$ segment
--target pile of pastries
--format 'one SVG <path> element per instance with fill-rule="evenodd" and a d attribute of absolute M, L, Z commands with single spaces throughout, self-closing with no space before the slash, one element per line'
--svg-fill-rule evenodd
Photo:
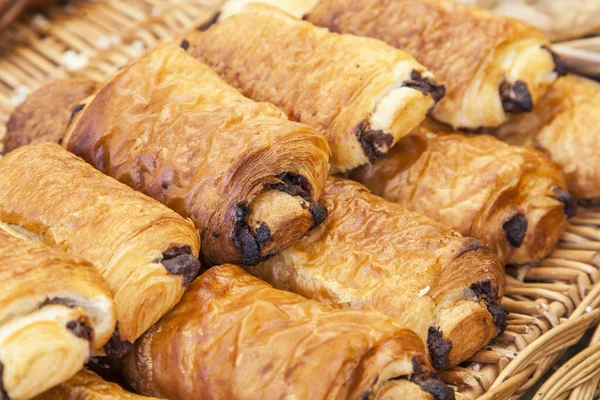
<path fill-rule="evenodd" d="M 502 304 L 505 264 L 534 264 L 552 251 L 580 202 L 600 199 L 600 87 L 592 81 L 569 75 L 542 32 L 521 22 L 448 0 L 310 0 L 280 2 L 285 11 L 270 5 L 234 1 L 219 22 L 182 40 L 155 48 L 105 82 L 72 78 L 43 85 L 14 110 L 8 122 L 0 173 L 0 399 L 392 399 L 453 400 L 454 388 L 442 383 L 435 371 L 461 364 L 506 328 L 508 315 Z"/>

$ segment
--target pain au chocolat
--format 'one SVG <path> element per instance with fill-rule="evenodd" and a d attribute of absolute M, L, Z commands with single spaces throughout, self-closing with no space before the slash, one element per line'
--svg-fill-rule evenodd
<path fill-rule="evenodd" d="M 118 73 L 93 96 L 83 101 L 71 123 L 62 145 L 104 173 L 156 199 L 194 222 L 202 236 L 202 255 L 208 264 L 234 263 L 251 265 L 271 256 L 320 224 L 326 215 L 326 209 L 317 202 L 328 174 L 329 147 L 323 135 L 308 126 L 289 121 L 281 111 L 271 104 L 254 102 L 221 80 L 210 68 L 196 60 L 176 45 L 166 45 L 156 49 Z"/>
<path fill-rule="evenodd" d="M 69 379 L 87 362 L 93 351 L 102 347 L 110 338 L 116 323 L 113 301 L 108 285 L 92 264 L 82 259 L 72 256 L 61 250 L 52 248 L 12 228 L 8 224 L 0 223 L 0 280 L 2 287 L 0 294 L 0 399 L 26 400 L 53 386 Z"/>
<path fill-rule="evenodd" d="M 290 290 L 306 297 L 337 307 L 347 308 L 374 309 L 388 315 L 414 331 L 427 343 L 430 357 L 434 367 L 439 369 L 458 364 L 472 355 L 506 327 L 506 311 L 498 304 L 503 292 L 504 269 L 497 257 L 480 241 L 462 236 L 434 221 L 372 194 L 363 186 L 353 181 L 331 177 L 320 200 L 328 207 L 329 215 L 323 225 L 266 262 L 247 268 L 251 273 L 265 280 L 278 289 Z"/>
<path fill-rule="evenodd" d="M 200 265 L 197 259 L 200 244 L 197 232 L 192 223 L 161 204 L 101 173 L 77 157 L 53 143 L 33 143 L 10 152 L 0 160 L 0 221 L 49 245 L 90 261 L 107 281 L 114 299 L 119 328 L 105 347 L 107 353 L 120 353 L 125 342 L 132 342 L 178 302 L 186 288 L 199 271 Z"/>
<path fill-rule="evenodd" d="M 395 393 L 401 395 L 396 399 L 454 400 L 454 391 L 436 378 L 427 359 L 423 343 L 416 334 L 380 313 L 350 309 L 338 310 L 289 292 L 274 289 L 268 284 L 252 276 L 238 266 L 222 265 L 210 269 L 195 280 L 178 305 L 137 341 L 125 361 L 125 374 L 130 384 L 140 393 L 174 400 L 291 398 L 316 400 L 325 399 L 387 399 Z"/>
<path fill-rule="evenodd" d="M 372 39 L 332 33 L 283 12 L 276 8 L 260 4 L 252 4 L 243 8 L 243 12 L 220 21 L 205 31 L 188 37 L 190 45 L 188 52 L 217 71 L 224 80 L 236 87 L 245 95 L 257 101 L 268 101 L 278 106 L 292 119 L 312 126 L 326 135 L 332 152 L 330 163 L 332 173 L 345 171 L 384 157 L 394 144 L 424 119 L 444 93 L 443 87 L 436 85 L 431 74 L 409 54 Z"/>

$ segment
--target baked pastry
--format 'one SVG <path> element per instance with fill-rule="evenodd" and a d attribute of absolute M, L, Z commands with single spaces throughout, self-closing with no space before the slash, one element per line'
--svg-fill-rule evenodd
<path fill-rule="evenodd" d="M 221 265 L 210 269 L 194 281 L 180 303 L 136 342 L 124 365 L 127 379 L 139 393 L 166 397 L 173 400 L 204 399 L 273 399 L 292 398 L 318 400 L 323 399 L 377 399 L 381 390 L 388 391 L 387 383 L 407 379 L 412 393 L 417 392 L 424 398 L 441 400 L 454 399 L 454 392 L 435 377 L 427 360 L 423 344 L 416 334 L 380 313 L 355 310 L 337 310 L 295 294 L 274 289 L 266 283 L 253 277 L 237 266 Z"/>
<path fill-rule="evenodd" d="M 15 108 L 11 114 L 6 126 L 6 134 L 3 139 L 4 151 L 10 151 L 21 146 L 34 142 L 49 142 L 60 143 L 64 135 L 76 106 L 80 104 L 83 99 L 93 94 L 100 87 L 95 81 L 85 78 L 68 78 L 47 83 L 28 96 L 25 101 Z"/>
<path fill-rule="evenodd" d="M 327 177 L 329 148 L 324 137 L 312 128 L 288 120 L 283 113 L 271 104 L 253 102 L 225 83 L 209 68 L 188 55 L 175 44 L 158 48 L 121 71 L 100 89 L 96 95 L 86 100 L 76 114 L 63 143 L 67 149 L 83 158 L 101 171 L 154 198 L 193 221 L 202 234 L 202 254 L 208 264 L 234 263 L 255 264 L 290 244 L 324 219 L 326 210 L 317 200 Z"/>
<path fill-rule="evenodd" d="M 28 399 L 70 378 L 87 362 L 92 350 L 100 348 L 109 340 L 116 323 L 113 301 L 107 284 L 89 262 L 71 256 L 61 250 L 51 248 L 38 241 L 29 238 L 0 223 L 0 280 L 2 287 L 0 294 L 0 399 Z"/>
<path fill-rule="evenodd" d="M 128 392 L 115 383 L 107 382 L 93 372 L 86 369 L 83 369 L 71 379 L 37 396 L 34 400 L 120 400 L 124 399 L 131 400 L 157 400 L 159 399 L 142 396 Z"/>
<path fill-rule="evenodd" d="M 540 260 L 553 250 L 567 224 L 567 219 L 576 213 L 576 203 L 568 192 L 564 174 L 559 167 L 541 153 L 531 148 L 511 146 L 489 135 L 471 135 L 460 133 L 446 133 L 423 125 L 407 136 L 389 156 L 375 165 L 356 170 L 351 174 L 352 178 L 364 184 L 375 194 L 436 220 L 466 236 L 471 236 L 488 244 L 502 261 L 514 264 L 522 264 Z"/>
<path fill-rule="evenodd" d="M 107 281 L 114 299 L 119 327 L 105 348 L 107 353 L 117 355 L 123 350 L 122 344 L 132 342 L 178 302 L 187 286 L 197 274 L 200 266 L 197 257 L 200 243 L 197 232 L 191 223 L 159 203 L 102 174 L 56 144 L 48 143 L 33 143 L 10 152 L 0 160 L 0 221 L 24 231 L 51 246 L 59 248 L 90 261 Z"/>
<path fill-rule="evenodd" d="M 288 290 L 333 306 L 374 309 L 388 315 L 414 331 L 427 343 L 430 357 L 434 367 L 440 369 L 455 365 L 471 356 L 506 326 L 506 312 L 498 303 L 503 293 L 504 269 L 497 257 L 481 242 L 472 238 L 466 238 L 434 221 L 374 195 L 358 183 L 339 178 L 330 178 L 321 199 L 330 211 L 325 223 L 270 260 L 248 269 L 253 274 L 272 284 L 275 288 Z"/>
<path fill-rule="evenodd" d="M 556 83 L 532 113 L 515 118 L 499 128 L 493 133 L 502 139 L 512 144 L 533 146 L 542 151 L 561 166 L 565 173 L 570 192 L 579 200 L 596 200 L 600 198 L 600 83 L 574 75 L 569 75 Z"/>
<path fill-rule="evenodd" d="M 600 2 L 596 0 L 579 0 L 575 1 L 555 0 L 457 0 L 463 3 L 474 4 L 487 8 L 496 13 L 520 19 L 541 29 L 551 41 L 560 41 L 582 37 L 600 31 Z"/>
<path fill-rule="evenodd" d="M 214 69 L 227 82 L 240 89 L 243 94 L 257 101 L 268 101 L 278 106 L 292 119 L 312 126 L 326 135 L 332 152 L 330 161 L 332 173 L 343 172 L 385 156 L 390 148 L 402 137 L 422 121 L 444 93 L 444 89 L 432 81 L 433 76 L 409 54 L 392 48 L 376 40 L 348 35 L 338 35 L 298 19 L 275 8 L 261 4 L 252 4 L 244 7 L 242 14 L 236 14 L 217 23 L 207 30 L 189 38 L 190 46 L 188 52 Z"/>
<path fill-rule="evenodd" d="M 549 48 L 550 43 L 539 30 L 519 21 L 496 15 L 486 10 L 457 3 L 450 0 L 321 0 L 305 19 L 317 25 L 326 27 L 332 31 L 373 37 L 412 54 L 436 75 L 436 80 L 446 86 L 446 95 L 432 113 L 435 118 L 455 127 L 472 128 L 500 126 L 510 115 L 531 111 L 558 76 L 566 73 L 564 66 Z"/>
<path fill-rule="evenodd" d="M 247 4 L 252 3 L 256 3 L 267 4 L 272 6 L 276 6 L 281 9 L 286 11 L 289 14 L 297 18 L 301 18 L 309 12 L 316 4 L 320 0 L 240 0 L 227 0 L 222 6 L 219 18 L 221 20 L 238 13 L 242 12 Z"/>

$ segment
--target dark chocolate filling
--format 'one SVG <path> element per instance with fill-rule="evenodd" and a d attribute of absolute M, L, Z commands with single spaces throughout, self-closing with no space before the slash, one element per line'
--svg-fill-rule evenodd
<path fill-rule="evenodd" d="M 563 76 L 567 75 L 568 71 L 568 67 L 565 61 L 549 47 L 543 44 L 542 48 L 550 52 L 551 55 L 555 65 L 554 72 L 556 72 L 559 76 Z"/>
<path fill-rule="evenodd" d="M 450 365 L 449 354 L 452 348 L 452 342 L 448 341 L 443 338 L 443 332 L 436 326 L 430 326 L 428 330 L 427 345 L 428 345 L 429 353 L 434 369 L 442 369 L 447 367 Z"/>
<path fill-rule="evenodd" d="M 570 193 L 563 190 L 559 188 L 556 188 L 552 190 L 558 197 L 558 198 L 564 205 L 564 212 L 567 219 L 571 218 L 576 215 L 577 209 L 577 202 Z"/>
<path fill-rule="evenodd" d="M 366 120 L 359 124 L 355 131 L 356 136 L 360 143 L 366 156 L 368 157 L 370 163 L 373 164 L 378 159 L 386 157 L 393 142 L 393 137 L 390 133 L 385 133 L 381 130 L 372 130 Z"/>
<path fill-rule="evenodd" d="M 218 22 L 219 17 L 221 13 L 219 12 L 217 13 L 216 13 L 214 17 L 210 20 L 198 28 L 200 31 L 204 31 L 208 29 L 213 25 Z"/>
<path fill-rule="evenodd" d="M 4 387 L 3 380 L 3 376 L 4 366 L 2 362 L 0 360 L 0 400 L 10 400 L 10 398 Z"/>
<path fill-rule="evenodd" d="M 529 112 L 533 109 L 533 102 L 527 85 L 524 81 L 518 80 L 514 83 L 503 81 L 499 87 L 499 93 L 503 108 L 505 112 L 514 114 Z"/>
<path fill-rule="evenodd" d="M 309 210 L 313 219 L 313 223 L 309 230 L 311 230 L 317 227 L 325 220 L 328 215 L 328 210 L 323 204 L 319 203 L 315 203 L 310 205 Z"/>
<path fill-rule="evenodd" d="M 193 256 L 192 251 L 189 245 L 179 246 L 170 248 L 163 253 L 161 262 L 169 274 L 176 275 L 183 275 L 183 285 L 187 288 L 197 275 L 200 269 L 200 263 L 197 258 Z"/>
<path fill-rule="evenodd" d="M 274 184 L 266 184 L 264 189 L 274 189 L 291 195 L 300 197 L 306 201 L 311 202 L 312 191 L 309 181 L 303 176 L 289 172 L 285 172 L 278 175 L 277 177 L 281 182 Z"/>
<path fill-rule="evenodd" d="M 445 95 L 445 85 L 438 85 L 434 82 L 427 78 L 423 78 L 420 72 L 413 70 L 411 73 L 411 79 L 404 82 L 403 86 L 409 87 L 419 91 L 425 95 L 431 95 L 435 103 L 439 102 Z"/>
<path fill-rule="evenodd" d="M 233 238 L 236 245 L 242 249 L 242 264 L 247 265 L 255 265 L 264 260 L 260 255 L 260 246 L 262 245 L 250 228 L 245 220 L 245 216 L 250 213 L 250 208 L 245 204 L 239 204 L 236 210 L 236 221 L 234 227 L 234 233 Z M 267 230 L 268 226 L 263 222 Z M 269 238 L 270 236 L 270 229 L 269 231 Z"/>
<path fill-rule="evenodd" d="M 108 342 L 104 347 L 105 352 L 107 356 L 113 361 L 118 363 L 122 362 L 124 358 L 131 350 L 133 346 L 131 342 L 121 340 L 118 325 L 117 326 L 111 337 Z"/>
<path fill-rule="evenodd" d="M 56 297 L 57 298 L 47 299 L 42 303 L 40 304 L 39 308 L 42 308 L 49 305 L 63 305 L 69 308 L 74 308 L 78 306 L 78 304 L 73 300 L 68 298 L 64 298 Z"/>
<path fill-rule="evenodd" d="M 0 156 L 4 156 L 9 152 L 6 151 L 0 151 Z"/>
<path fill-rule="evenodd" d="M 413 373 L 408 380 L 420 386 L 423 391 L 430 393 L 435 400 L 454 400 L 455 396 L 454 391 L 451 387 L 444 384 L 434 372 L 427 371 L 422 368 L 426 363 L 421 357 L 415 356 L 412 361 L 413 365 Z"/>
<path fill-rule="evenodd" d="M 483 282 L 475 283 L 470 286 L 470 290 L 474 292 L 478 299 L 484 301 L 488 310 L 492 316 L 494 324 L 498 329 L 497 336 L 501 335 L 507 327 L 507 318 L 508 312 L 502 305 L 498 304 L 499 298 L 498 288 L 497 285 L 493 285 L 491 281 L 488 280 Z"/>
<path fill-rule="evenodd" d="M 83 110 L 86 105 L 84 104 L 80 104 L 76 106 L 75 106 L 70 117 L 69 124 L 73 121 L 74 117 L 82 110 Z"/>
<path fill-rule="evenodd" d="M 87 325 L 85 321 L 79 320 L 69 321 L 66 326 L 68 330 L 69 330 L 76 336 L 84 339 L 91 343 L 92 342 L 94 333 L 93 328 Z"/>
<path fill-rule="evenodd" d="M 528 221 L 524 214 L 518 213 L 512 217 L 507 221 L 503 225 L 503 229 L 505 230 L 507 239 L 510 245 L 516 248 L 520 247 L 525 237 L 528 226 Z"/>
<path fill-rule="evenodd" d="M 189 47 L 190 44 L 188 40 L 187 39 L 183 39 L 180 44 L 180 47 L 185 51 L 187 51 Z"/>

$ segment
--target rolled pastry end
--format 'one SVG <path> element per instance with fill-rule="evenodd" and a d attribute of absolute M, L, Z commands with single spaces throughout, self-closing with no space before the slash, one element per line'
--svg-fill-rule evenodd
<path fill-rule="evenodd" d="M 280 182 L 266 185 L 264 190 L 248 204 L 239 204 L 236 213 L 236 221 L 234 231 L 234 239 L 242 251 L 242 265 L 255 265 L 271 257 L 279 249 L 285 248 L 301 237 L 308 231 L 321 224 L 327 216 L 327 209 L 320 203 L 311 201 L 311 191 L 308 181 L 302 176 L 290 173 L 284 173 L 279 176 Z"/>
<path fill-rule="evenodd" d="M 0 393 L 7 399 L 19 399 L 30 398 L 56 385 L 69 379 L 79 371 L 90 357 L 94 333 L 91 322 L 82 307 L 70 308 L 63 305 L 49 304 L 29 314 L 13 318 L 0 328 L 0 347 L 1 377 Z"/>

